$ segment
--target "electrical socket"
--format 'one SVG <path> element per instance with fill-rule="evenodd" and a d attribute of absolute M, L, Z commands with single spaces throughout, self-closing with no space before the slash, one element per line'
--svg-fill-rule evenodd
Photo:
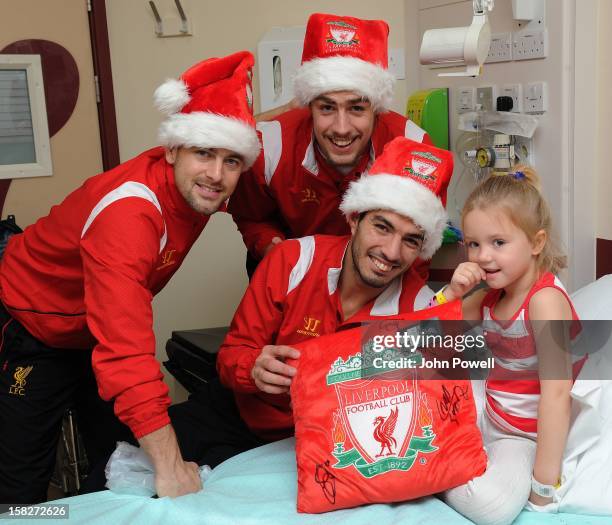
<path fill-rule="evenodd" d="M 540 30 L 531 30 L 527 29 L 522 31 L 515 32 L 513 35 L 513 49 L 512 54 L 515 61 L 524 60 L 544 58 L 548 57 L 548 30 L 545 28 Z"/>
<path fill-rule="evenodd" d="M 545 113 L 548 109 L 548 105 L 547 86 L 546 82 L 535 82 L 533 83 L 526 83 L 524 86 L 524 93 L 523 100 L 525 113 L 530 114 L 538 114 Z"/>
<path fill-rule="evenodd" d="M 472 111 L 474 111 L 475 107 L 475 97 L 476 95 L 474 87 L 463 87 L 458 89 L 456 95 L 456 99 L 457 113 L 460 114 Z"/>
<path fill-rule="evenodd" d="M 491 38 L 491 42 L 488 55 L 485 63 L 503 62 L 512 61 L 512 32 L 502 33 L 493 34 Z"/>
<path fill-rule="evenodd" d="M 521 113 L 522 111 L 523 93 L 521 84 L 509 84 L 502 86 L 499 96 L 507 96 L 513 98 L 513 107 L 511 111 L 515 113 Z"/>
<path fill-rule="evenodd" d="M 488 111 L 493 111 L 497 108 L 494 107 L 494 88 L 491 86 L 484 87 L 476 87 L 476 110 L 480 104 L 481 110 Z"/>

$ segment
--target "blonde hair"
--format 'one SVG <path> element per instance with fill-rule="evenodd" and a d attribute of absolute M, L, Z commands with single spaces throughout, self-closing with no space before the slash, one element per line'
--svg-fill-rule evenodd
<path fill-rule="evenodd" d="M 476 209 L 485 209 L 493 207 L 501 207 L 512 223 L 523 230 L 532 243 L 535 239 L 536 234 L 541 230 L 546 231 L 546 240 L 543 248 L 537 257 L 537 263 L 540 271 L 549 271 L 555 274 L 561 269 L 566 267 L 566 258 L 560 249 L 553 231 L 550 208 L 540 193 L 540 180 L 535 170 L 527 166 L 516 166 L 513 173 L 505 175 L 494 175 L 481 182 L 472 192 L 467 199 L 462 212 L 462 221 L 468 213 Z"/>

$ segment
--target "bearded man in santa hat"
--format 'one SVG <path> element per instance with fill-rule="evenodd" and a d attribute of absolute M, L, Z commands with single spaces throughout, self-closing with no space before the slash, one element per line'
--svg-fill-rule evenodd
<path fill-rule="evenodd" d="M 218 378 L 212 380 L 187 400 L 170 408 L 170 416 L 185 458 L 213 466 L 243 451 L 293 435 L 293 416 L 289 391 L 299 365 L 300 354 L 294 345 L 364 322 L 416 311 L 435 304 L 433 293 L 415 267 L 417 260 L 429 261 L 441 244 L 447 217 L 441 198 L 446 193 L 453 170 L 453 153 L 398 136 L 387 145 L 368 173 L 350 184 L 339 207 L 351 233 L 343 236 L 316 235 L 283 241 L 273 248 L 258 267 L 233 318 L 230 329 L 217 355 Z"/>

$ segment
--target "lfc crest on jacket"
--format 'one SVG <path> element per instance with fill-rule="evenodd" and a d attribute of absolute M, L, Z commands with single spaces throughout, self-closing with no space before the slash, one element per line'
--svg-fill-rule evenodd
<path fill-rule="evenodd" d="M 331 432 L 333 447 L 332 454 L 338 461 L 331 467 L 339 469 L 353 466 L 362 476 L 369 478 L 394 470 L 407 471 L 411 469 L 418 456 L 439 450 L 432 443 L 435 437 L 432 414 L 426 394 L 419 391 L 415 373 L 404 371 L 401 378 L 389 374 L 372 376 L 363 373 L 361 353 L 357 353 L 345 361 L 339 357 L 333 364 L 326 378 L 327 385 L 335 388 L 339 406 L 334 414 Z M 423 456 L 420 463 L 427 463 Z"/>

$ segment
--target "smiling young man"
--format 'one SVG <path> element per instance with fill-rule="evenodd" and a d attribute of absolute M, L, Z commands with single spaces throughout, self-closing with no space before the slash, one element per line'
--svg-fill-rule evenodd
<path fill-rule="evenodd" d="M 173 166 L 175 183 L 178 190 L 189 206 L 197 213 L 210 215 L 219 210 L 232 193 L 244 168 L 244 161 L 241 155 L 223 148 L 182 148 L 171 148 L 165 151 L 166 162 Z"/>
<path fill-rule="evenodd" d="M 314 140 L 317 146 L 324 155 L 324 159 L 329 166 L 342 172 L 350 169 L 357 164 L 361 155 L 369 144 L 376 122 L 376 117 L 372 105 L 367 98 L 357 95 L 350 91 L 341 91 L 318 96 L 310 104 L 313 125 L 312 130 Z"/>
<path fill-rule="evenodd" d="M 183 461 L 168 415 L 169 397 L 156 356 L 151 301 L 175 273 L 212 214 L 224 207 L 242 172 L 251 166 L 260 150 L 250 104 L 252 55 L 246 51 L 226 57 L 206 60 L 193 66 L 178 80 L 168 80 L 155 94 L 157 106 L 169 115 L 158 129 L 161 146 L 150 150 L 108 172 L 90 178 L 47 215 L 10 240 L 0 266 L 0 367 L 0 458 L 0 503 L 33 503 L 44 501 L 54 462 L 62 418 L 66 408 L 76 405 L 90 466 L 109 455 L 118 438 L 129 439 L 131 433 L 152 458 L 156 471 L 157 495 L 175 496 L 199 490 L 201 484 L 196 465 Z"/>
<path fill-rule="evenodd" d="M 349 233 L 348 226 L 338 207 L 348 186 L 367 170 L 389 141 L 398 136 L 405 136 L 418 142 L 430 143 L 429 138 L 422 129 L 399 114 L 389 111 L 393 96 L 393 78 L 387 69 L 388 27 L 387 22 L 324 14 L 313 14 L 308 20 L 301 63 L 294 80 L 294 93 L 302 108 L 290 110 L 269 121 L 257 123 L 264 150 L 252 168 L 241 179 L 229 207 L 251 257 L 259 261 L 276 243 L 284 239 L 317 234 L 345 235 Z"/>
<path fill-rule="evenodd" d="M 434 294 L 413 266 L 417 259 L 429 260 L 440 245 L 446 222 L 446 214 L 439 196 L 445 193 L 453 170 L 453 158 L 450 152 L 399 137 L 390 142 L 372 167 L 369 174 L 352 183 L 345 194 L 341 207 L 352 234 L 344 236 L 315 235 L 281 242 L 259 265 L 235 314 L 228 334 L 218 354 L 217 365 L 220 381 L 214 381 L 187 402 L 170 407 L 170 415 L 185 457 L 201 464 L 215 465 L 240 452 L 293 434 L 293 420 L 288 391 L 296 369 L 284 363 L 287 358 L 299 358 L 299 352 L 291 345 L 337 331 L 340 327 L 369 319 L 397 315 L 426 307 Z"/>

